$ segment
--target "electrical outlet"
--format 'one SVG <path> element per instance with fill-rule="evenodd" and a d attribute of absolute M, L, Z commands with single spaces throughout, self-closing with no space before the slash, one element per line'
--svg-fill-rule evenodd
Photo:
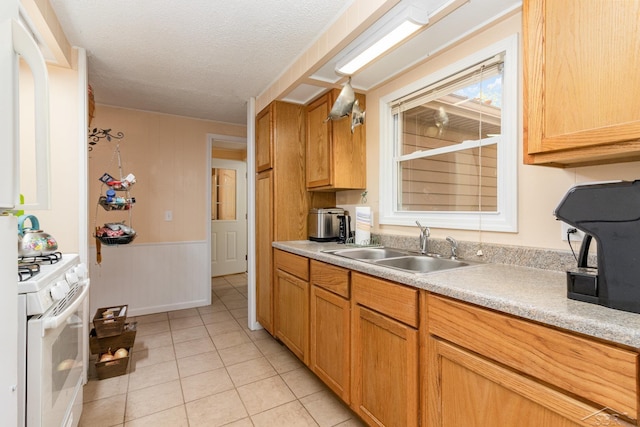
<path fill-rule="evenodd" d="M 571 241 L 582 241 L 584 237 L 585 233 L 582 231 L 564 222 L 560 221 L 561 225 L 561 240 L 566 241 L 567 241 L 567 230 L 571 229 L 572 228 L 577 229 L 575 233 L 570 234 L 570 237 Z"/>
<path fill-rule="evenodd" d="M 172 212 L 171 210 L 167 210 L 165 211 L 164 220 L 167 221 L 172 221 L 173 217 Z"/>

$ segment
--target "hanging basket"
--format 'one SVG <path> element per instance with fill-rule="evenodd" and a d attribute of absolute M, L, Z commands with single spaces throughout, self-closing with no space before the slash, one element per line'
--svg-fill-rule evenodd
<path fill-rule="evenodd" d="M 112 246 L 128 244 L 132 242 L 137 235 L 134 234 L 130 235 L 126 235 L 114 237 L 104 236 L 93 236 L 100 240 L 101 243 L 108 246 Z"/>
<path fill-rule="evenodd" d="M 135 202 L 135 198 L 131 198 L 127 199 L 119 200 L 121 198 L 117 198 L 115 202 L 108 202 L 107 196 L 100 196 L 98 204 L 108 211 L 119 210 L 129 210 Z"/>

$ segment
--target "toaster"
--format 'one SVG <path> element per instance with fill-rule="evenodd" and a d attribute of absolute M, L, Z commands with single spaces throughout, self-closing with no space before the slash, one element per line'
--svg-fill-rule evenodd
<path fill-rule="evenodd" d="M 314 208 L 309 211 L 308 218 L 308 228 L 309 240 L 321 242 L 337 241 L 340 236 L 340 220 L 339 216 L 344 216 L 345 212 L 344 209 L 332 207 L 333 208 Z"/>

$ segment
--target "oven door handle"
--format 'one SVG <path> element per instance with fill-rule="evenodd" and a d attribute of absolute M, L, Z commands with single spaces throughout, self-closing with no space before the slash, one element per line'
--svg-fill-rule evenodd
<path fill-rule="evenodd" d="M 87 279 L 80 294 L 74 299 L 73 303 L 68 306 L 61 314 L 44 319 L 43 320 L 43 330 L 42 328 L 43 337 L 47 329 L 56 329 L 73 314 L 84 301 L 88 293 L 89 289 L 89 285 L 90 279 Z"/>

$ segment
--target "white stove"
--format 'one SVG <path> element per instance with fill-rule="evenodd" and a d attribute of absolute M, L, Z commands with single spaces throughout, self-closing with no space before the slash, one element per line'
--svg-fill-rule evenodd
<path fill-rule="evenodd" d="M 34 263 L 39 266 L 39 270 L 36 274 L 29 278 L 18 282 L 18 294 L 27 294 L 27 315 L 42 314 L 57 301 L 63 298 L 70 290 L 72 286 L 87 278 L 88 271 L 85 265 L 79 263 L 79 258 L 77 254 L 60 254 L 58 260 L 54 262 L 47 261 L 41 262 L 36 259 Z M 29 260 L 22 263 L 31 264 Z"/>
<path fill-rule="evenodd" d="M 39 263 L 39 270 L 32 276 L 17 282 L 19 318 L 19 351 L 24 353 L 19 355 L 19 426 L 38 427 L 74 427 L 78 425 L 82 409 L 82 386 L 86 380 L 88 323 L 88 293 L 90 285 L 86 266 L 80 263 L 77 254 L 60 254 L 53 264 L 46 260 Z"/>

